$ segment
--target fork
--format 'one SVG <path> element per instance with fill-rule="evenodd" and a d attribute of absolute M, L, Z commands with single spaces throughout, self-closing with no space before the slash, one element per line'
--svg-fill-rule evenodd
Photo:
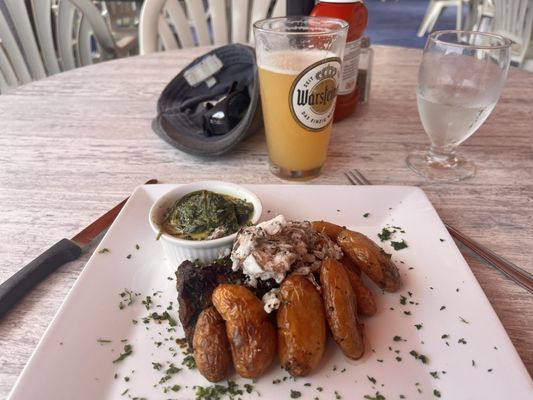
<path fill-rule="evenodd" d="M 533 294 L 533 275 L 502 257 L 496 254 L 484 246 L 462 233 L 452 226 L 444 222 L 445 226 L 452 237 L 460 242 L 491 265 L 503 273 L 509 278 Z M 370 185 L 372 184 L 358 169 L 353 169 L 344 174 L 353 185 Z"/>

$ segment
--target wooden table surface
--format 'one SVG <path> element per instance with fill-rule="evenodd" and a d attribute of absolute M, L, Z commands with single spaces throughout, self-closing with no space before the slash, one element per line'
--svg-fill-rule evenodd
<path fill-rule="evenodd" d="M 264 137 L 259 133 L 241 143 L 230 154 L 214 159 L 201 159 L 178 151 L 153 133 L 150 124 L 155 112 L 157 98 L 167 82 L 194 58 L 204 53 L 207 49 L 190 49 L 118 60 L 75 70 L 27 85 L 0 97 L 0 259 L 0 283 L 61 238 L 70 237 L 129 194 L 134 188 L 152 177 L 169 184 L 208 179 L 217 179 L 245 183 L 285 183 L 269 173 Z M 417 185 L 424 189 L 442 219 L 532 273 L 533 195 L 533 74 L 512 68 L 500 101 L 490 117 L 474 136 L 461 146 L 460 151 L 478 164 L 477 175 L 471 180 L 450 184 L 427 182 L 410 171 L 403 160 L 411 148 L 427 146 L 428 141 L 419 121 L 415 97 L 416 74 L 421 55 L 420 50 L 377 46 L 370 103 L 358 109 L 356 115 L 334 125 L 327 165 L 321 176 L 307 184 L 348 184 L 343 172 L 351 168 L 360 168 L 374 184 Z M 50 322 L 90 255 L 90 250 L 79 259 L 64 266 L 38 286 L 0 321 L 0 398 L 6 397 Z M 466 259 L 504 326 L 530 374 L 533 370 L 533 296 L 462 248 Z"/>

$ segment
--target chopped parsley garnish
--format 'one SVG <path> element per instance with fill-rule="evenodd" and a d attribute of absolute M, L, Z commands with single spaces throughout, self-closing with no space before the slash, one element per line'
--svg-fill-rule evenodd
<path fill-rule="evenodd" d="M 408 247 L 407 243 L 403 239 L 400 241 L 391 241 L 390 243 L 394 250 L 400 250 Z"/>
<path fill-rule="evenodd" d="M 426 355 L 420 354 L 416 351 L 414 350 L 412 350 L 408 353 L 411 355 L 416 359 L 421 361 L 423 364 L 427 364 L 428 363 L 428 359 Z"/>
<path fill-rule="evenodd" d="M 374 377 L 367 376 L 368 380 L 374 384 L 376 384 L 377 381 L 376 380 Z"/>
<path fill-rule="evenodd" d="M 445 309 L 447 307 L 445 306 L 441 306 L 440 309 L 441 311 Z"/>
<path fill-rule="evenodd" d="M 127 259 L 131 259 L 132 255 L 130 254 L 129 253 L 126 257 Z"/>
<path fill-rule="evenodd" d="M 458 343 L 463 344 L 467 344 L 467 342 L 464 338 L 460 338 L 458 341 Z"/>
<path fill-rule="evenodd" d="M 111 251 L 107 248 L 103 248 L 99 250 L 98 253 L 101 254 L 108 253 Z"/>
<path fill-rule="evenodd" d="M 221 399 L 221 396 L 226 394 L 230 395 L 230 398 L 234 398 L 231 396 L 243 395 L 242 389 L 239 389 L 237 384 L 232 381 L 228 381 L 228 386 L 217 384 L 208 387 L 196 386 L 194 387 L 196 391 L 195 394 L 195 400 L 216 400 Z"/>
<path fill-rule="evenodd" d="M 173 385 L 174 386 L 164 388 L 164 393 L 168 393 L 168 391 L 171 391 L 176 392 L 180 390 L 181 390 L 181 386 L 177 384 Z"/>
<path fill-rule="evenodd" d="M 369 218 L 367 217 L 371 214 L 367 212 L 368 213 L 363 214 L 364 219 L 365 218 Z"/>
<path fill-rule="evenodd" d="M 131 291 L 127 289 L 124 289 L 124 291 L 118 294 L 124 300 L 119 302 L 119 309 L 123 309 L 126 306 L 132 305 L 134 303 L 134 299 L 138 294 Z"/>
<path fill-rule="evenodd" d="M 291 390 L 290 393 L 290 397 L 291 399 L 295 399 L 300 398 L 302 394 L 301 393 L 301 392 L 295 390 Z"/>
<path fill-rule="evenodd" d="M 374 396 L 370 395 L 364 395 L 363 399 L 364 398 L 366 400 L 386 400 L 386 398 L 378 392 L 376 392 Z"/>
<path fill-rule="evenodd" d="M 441 396 L 440 390 L 439 392 L 437 389 L 434 389 L 433 392 L 434 396 L 440 398 Z"/>
<path fill-rule="evenodd" d="M 397 335 L 396 334 L 393 338 L 394 341 L 398 342 L 403 340 L 401 336 Z"/>
<path fill-rule="evenodd" d="M 157 322 L 161 322 L 165 320 L 167 320 L 170 326 L 172 327 L 177 326 L 177 322 L 176 321 L 168 312 L 169 311 L 165 311 L 161 314 L 159 314 L 155 312 L 146 317 L 143 318 L 143 322 L 147 324 L 152 319 Z"/>
<path fill-rule="evenodd" d="M 253 389 L 253 385 L 247 383 L 243 385 L 245 386 L 244 387 L 247 393 L 252 393 Z"/>
<path fill-rule="evenodd" d="M 126 344 L 123 350 L 124 352 L 120 354 L 118 358 L 112 361 L 114 364 L 123 360 L 128 356 L 132 354 L 133 350 L 132 351 L 132 347 L 130 344 Z"/>
<path fill-rule="evenodd" d="M 382 242 L 388 240 L 390 240 L 391 236 L 391 235 L 394 231 L 389 228 L 385 227 L 386 228 L 383 228 L 381 232 L 376 235 L 380 238 L 380 239 Z"/>
<path fill-rule="evenodd" d="M 98 340 L 97 338 L 97 343 L 101 344 L 105 344 L 113 342 L 111 340 L 99 338 Z"/>
<path fill-rule="evenodd" d="M 181 371 L 181 368 L 176 367 L 172 362 L 169 366 L 169 367 L 165 372 L 165 373 L 170 375 L 175 374 Z"/>
<path fill-rule="evenodd" d="M 460 321 L 466 324 L 469 324 L 469 321 L 466 320 L 460 316 L 459 317 Z"/>
<path fill-rule="evenodd" d="M 434 378 L 437 379 L 441 379 L 440 378 L 438 374 L 438 371 L 433 371 L 431 373 L 430 371 L 430 375 Z"/>
<path fill-rule="evenodd" d="M 423 325 L 424 324 L 416 324 L 413 326 L 415 326 L 417 330 L 418 330 L 422 329 Z"/>
<path fill-rule="evenodd" d="M 183 359 L 182 364 L 183 365 L 190 369 L 195 369 L 196 367 L 196 365 L 194 357 L 192 355 L 188 355 Z"/>
<path fill-rule="evenodd" d="M 151 298 L 150 296 L 146 296 L 146 297 L 143 301 L 142 299 L 142 303 L 148 311 L 151 308 L 153 303 Z"/>

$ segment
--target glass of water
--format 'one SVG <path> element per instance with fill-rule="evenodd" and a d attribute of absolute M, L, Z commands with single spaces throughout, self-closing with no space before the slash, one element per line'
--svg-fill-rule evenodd
<path fill-rule="evenodd" d="M 439 31 L 431 34 L 425 46 L 418 74 L 417 99 L 419 114 L 424 129 L 430 140 L 430 148 L 410 153 L 406 161 L 408 166 L 417 173 L 431 180 L 456 181 L 472 177 L 475 173 L 475 165 L 456 154 L 456 148 L 477 130 L 495 107 L 505 82 L 510 62 L 511 52 L 511 41 L 499 35 L 488 33 L 464 31 Z"/>

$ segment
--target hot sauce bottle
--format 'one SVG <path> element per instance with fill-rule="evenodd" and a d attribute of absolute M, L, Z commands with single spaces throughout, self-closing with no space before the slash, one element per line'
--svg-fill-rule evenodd
<path fill-rule="evenodd" d="M 336 106 L 334 116 L 334 122 L 344 119 L 355 111 L 360 95 L 360 91 L 356 84 L 361 43 L 361 39 L 368 22 L 368 12 L 366 7 L 361 0 L 321 0 L 313 9 L 310 15 L 315 16 L 327 16 L 342 19 L 349 23 L 349 29 L 347 35 L 347 40 L 344 52 L 342 75 L 337 94 Z"/>

